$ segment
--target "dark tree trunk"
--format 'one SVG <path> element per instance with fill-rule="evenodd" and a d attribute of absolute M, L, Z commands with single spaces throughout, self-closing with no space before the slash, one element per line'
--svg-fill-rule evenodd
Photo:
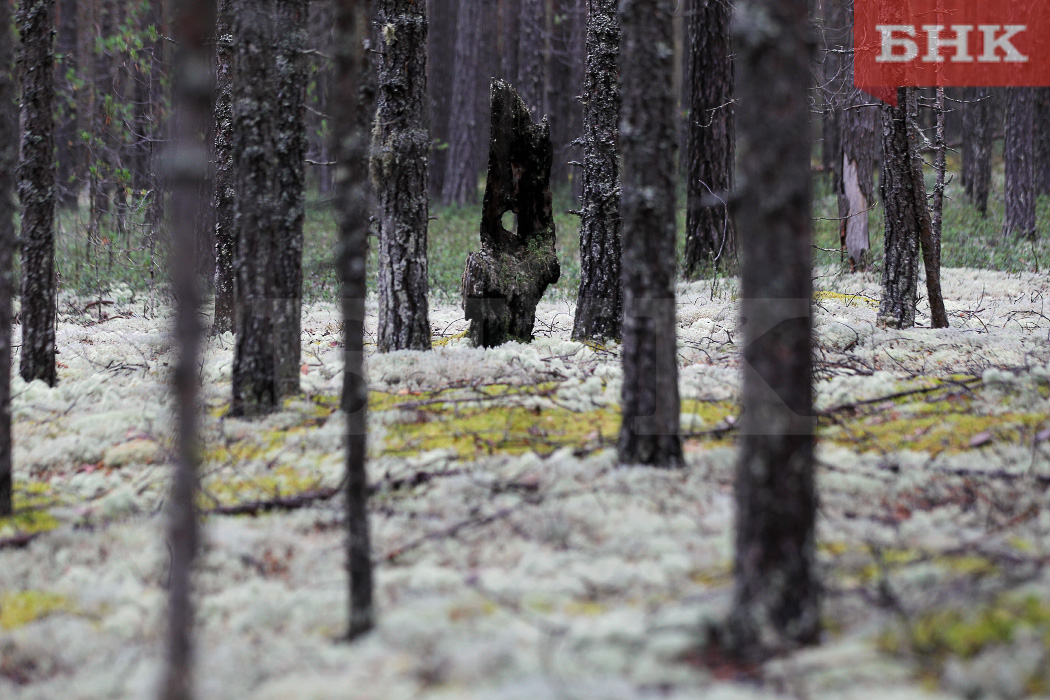
<path fill-rule="evenodd" d="M 441 200 L 444 204 L 473 204 L 477 201 L 479 152 L 483 143 L 483 130 L 478 123 L 477 94 L 480 76 L 480 48 L 481 26 L 480 0 L 458 0 L 454 71 L 450 117 L 449 140 Z"/>
<path fill-rule="evenodd" d="M 1050 88 L 1035 88 L 1034 93 L 1033 156 L 1033 177 L 1034 189 L 1036 197 L 1046 194 L 1050 194 Z"/>
<path fill-rule="evenodd" d="M 728 0 L 692 0 L 689 28 L 691 100 L 689 114 L 688 145 L 687 216 L 685 259 L 687 277 L 697 278 L 714 265 L 731 270 L 735 267 L 736 247 L 734 223 L 726 205 L 733 182 L 734 156 L 735 152 L 734 75 L 730 34 L 731 6 Z"/>
<path fill-rule="evenodd" d="M 215 256 L 216 260 L 214 289 L 215 307 L 212 333 L 219 334 L 234 330 L 235 290 L 235 278 L 234 261 L 236 252 L 235 193 L 233 110 L 232 58 L 233 54 L 232 17 L 232 0 L 218 0 L 216 64 L 217 94 L 215 104 L 214 126 L 215 130 L 214 153 L 215 164 L 214 179 Z"/>
<path fill-rule="evenodd" d="M 17 247 L 17 237 L 14 222 L 16 181 L 15 175 L 18 159 L 19 116 L 17 110 L 17 91 L 14 61 L 11 7 L 8 2 L 0 2 L 0 517 L 10 516 L 13 511 L 12 494 L 13 454 L 11 405 L 12 327 L 14 284 L 14 258 Z"/>
<path fill-rule="evenodd" d="M 963 108 L 962 184 L 967 198 L 980 212 L 982 216 L 986 215 L 991 181 L 991 165 L 993 133 L 992 125 L 993 103 L 992 91 L 989 87 L 966 88 L 965 95 L 966 103 Z"/>
<path fill-rule="evenodd" d="M 582 131 L 582 106 L 578 98 L 583 71 L 582 62 L 577 66 L 577 57 L 584 49 L 585 20 L 586 14 L 582 0 L 552 0 L 553 16 L 558 19 L 553 24 L 553 32 L 550 39 L 550 61 L 551 67 L 547 102 L 550 114 L 558 116 L 550 122 L 554 153 L 551 181 L 554 189 L 567 187 L 570 182 L 570 161 L 577 161 L 575 140 Z"/>
<path fill-rule="evenodd" d="M 371 111 L 374 100 L 374 90 L 368 77 L 369 67 L 365 45 L 371 19 L 371 3 L 366 0 L 337 0 L 335 19 L 334 101 L 342 106 L 352 118 L 336 120 L 335 128 L 336 157 L 341 166 L 336 169 L 336 212 L 339 229 L 339 242 L 337 266 L 342 287 L 345 355 L 342 407 L 347 416 L 346 491 L 347 513 L 347 542 L 350 608 L 348 638 L 353 640 L 374 627 L 373 578 L 367 504 L 366 455 L 368 388 L 364 372 L 364 327 L 368 248 L 368 161 Z"/>
<path fill-rule="evenodd" d="M 469 254 L 462 280 L 463 309 L 470 323 L 469 336 L 475 346 L 493 347 L 511 340 L 531 342 L 537 304 L 548 286 L 559 279 L 560 269 L 555 250 L 555 230 L 549 181 L 552 157 L 548 122 L 533 123 L 529 111 L 512 86 L 494 79 L 490 88 L 491 122 L 489 165 L 480 232 L 482 249 Z M 504 214 L 514 212 L 516 224 L 511 232 L 503 227 Z"/>
<path fill-rule="evenodd" d="M 192 567 L 198 547 L 198 527 L 196 505 L 198 487 L 199 447 L 197 437 L 199 343 L 202 333 L 198 313 L 200 297 L 195 266 L 198 211 L 210 208 L 211 193 L 204 187 L 209 175 L 210 148 L 205 144 L 213 109 L 214 85 L 210 68 L 211 41 L 215 14 L 214 0 L 180 0 L 176 6 L 175 39 L 179 47 L 174 66 L 174 98 L 179 114 L 174 156 L 168 160 L 167 177 L 173 196 L 172 219 L 173 247 L 172 282 L 177 300 L 174 332 L 179 346 L 172 387 L 175 396 L 176 460 L 173 489 L 169 505 L 167 538 L 171 554 L 165 658 L 160 700 L 192 700 L 195 696 L 192 634 L 195 609 L 192 598 Z"/>
<path fill-rule="evenodd" d="M 620 177 L 619 156 L 619 121 L 621 104 L 619 82 L 619 45 L 621 36 L 618 13 L 618 0 L 588 0 L 587 65 L 584 89 L 584 138 L 583 198 L 580 232 L 580 282 L 573 333 L 573 340 L 600 339 L 619 339 L 622 334 L 623 298 L 621 259 Z"/>
<path fill-rule="evenodd" d="M 427 14 L 430 24 L 427 60 L 429 69 L 428 86 L 431 120 L 431 147 L 428 166 L 429 190 L 433 199 L 441 198 L 446 172 L 452 125 L 463 115 L 457 115 L 456 120 L 452 120 L 451 103 L 451 93 L 457 88 L 454 79 L 456 44 L 456 32 L 459 0 L 428 0 Z"/>
<path fill-rule="evenodd" d="M 622 114 L 620 130 L 623 156 L 622 219 L 624 292 L 622 422 L 618 450 L 620 463 L 673 467 L 684 464 L 680 434 L 675 301 L 676 178 L 677 128 L 673 74 L 672 32 L 674 5 L 673 0 L 622 0 L 621 5 L 622 32 L 621 57 Z"/>
<path fill-rule="evenodd" d="M 812 188 L 809 101 L 813 47 L 806 0 L 782 0 L 774 3 L 750 0 L 738 4 L 733 36 L 737 46 L 742 189 L 734 198 L 743 260 L 741 317 L 744 345 L 744 377 L 739 464 L 736 480 L 736 540 L 734 566 L 734 601 L 727 627 L 727 648 L 734 656 L 751 661 L 817 641 L 820 630 L 820 595 L 815 573 L 815 533 L 816 501 L 812 407 Z"/>
<path fill-rule="evenodd" d="M 931 311 L 931 328 L 945 328 L 949 325 L 942 295 L 940 278 L 941 260 L 941 241 L 943 225 L 943 209 L 947 167 L 946 163 L 945 118 L 946 105 L 944 88 L 939 86 L 936 90 L 935 107 L 936 120 L 935 139 L 935 160 L 934 165 L 936 176 L 930 219 L 930 228 L 922 229 L 920 238 L 925 268 L 928 300 Z"/>
<path fill-rule="evenodd" d="M 927 204 L 919 145 L 917 96 L 914 88 L 899 88 L 898 93 L 898 107 L 882 106 L 882 134 L 883 152 L 880 187 L 884 208 L 885 241 L 882 280 L 882 297 L 879 310 L 879 323 L 888 327 L 902 329 L 914 326 L 918 275 L 920 238 L 927 235 L 931 224 Z"/>
<path fill-rule="evenodd" d="M 544 100 L 547 82 L 547 40 L 546 31 L 547 21 L 546 10 L 547 4 L 546 0 L 519 0 L 520 5 L 518 67 L 517 87 L 518 93 L 532 115 L 537 120 L 546 113 Z"/>
<path fill-rule="evenodd" d="M 62 208 L 71 209 L 76 207 L 79 189 L 77 164 L 80 158 L 81 142 L 77 126 L 78 106 L 78 97 L 75 81 L 78 67 L 77 52 L 77 0 L 59 0 L 57 8 L 57 26 L 56 43 L 57 73 L 55 77 L 57 105 L 56 143 L 57 173 L 56 179 L 58 203 Z"/>
<path fill-rule="evenodd" d="M 376 21 L 383 27 L 377 61 L 378 103 L 371 159 L 371 177 L 374 186 L 379 233 L 378 281 L 379 307 L 378 350 L 382 352 L 401 350 L 427 350 L 431 348 L 431 332 L 428 313 L 428 266 L 427 233 L 429 213 L 427 157 L 430 145 L 427 88 L 426 45 L 428 26 L 424 3 L 417 0 L 378 0 Z"/>
<path fill-rule="evenodd" d="M 846 53 L 847 42 L 851 43 L 852 27 L 849 14 L 852 3 L 847 0 L 824 0 L 823 5 L 823 31 L 820 45 L 827 48 L 822 54 L 820 71 L 822 85 L 821 94 L 823 105 L 822 132 L 822 162 L 825 173 L 833 184 L 839 182 L 841 176 L 843 139 L 848 133 L 843 122 L 845 98 L 853 86 L 847 79 L 852 75 L 844 70 L 852 60 Z"/>
<path fill-rule="evenodd" d="M 521 0 L 498 0 L 501 20 L 500 27 L 500 59 L 501 73 L 500 78 L 507 82 L 516 82 L 519 74 L 518 63 L 520 44 Z"/>
<path fill-rule="evenodd" d="M 309 0 L 276 0 L 276 33 L 274 73 L 275 100 L 271 103 L 275 121 L 276 209 L 274 219 L 276 251 L 274 262 L 275 317 L 274 326 L 278 397 L 294 395 L 300 392 L 303 228 L 305 213 L 305 92 L 307 77 L 305 51 Z"/>
<path fill-rule="evenodd" d="M 54 133 L 53 129 L 54 65 L 52 42 L 54 0 L 22 0 L 18 10 L 17 25 L 22 38 L 19 62 L 21 70 L 22 121 L 21 152 L 17 171 L 19 196 L 21 203 L 21 226 L 22 262 L 21 305 L 22 327 L 21 376 L 25 381 L 42 380 L 52 387 L 57 383 L 55 336 L 56 306 L 54 224 L 55 196 Z"/>
<path fill-rule="evenodd" d="M 235 292 L 237 308 L 235 327 L 236 341 L 234 358 L 231 415 L 252 417 L 267 413 L 276 407 L 279 394 L 277 385 L 274 322 L 274 271 L 278 252 L 276 248 L 275 201 L 272 159 L 274 148 L 274 113 L 271 107 L 273 76 L 272 48 L 274 44 L 273 0 L 240 0 L 235 4 L 233 33 L 235 48 L 234 90 L 233 100 L 237 245 L 235 263 L 237 285 Z"/>
<path fill-rule="evenodd" d="M 1011 88 L 1007 90 L 1004 153 L 1005 185 L 1005 211 L 1004 236 L 1035 239 L 1035 228 L 1036 195 L 1033 180 L 1033 142 L 1034 101 L 1032 88 Z"/>

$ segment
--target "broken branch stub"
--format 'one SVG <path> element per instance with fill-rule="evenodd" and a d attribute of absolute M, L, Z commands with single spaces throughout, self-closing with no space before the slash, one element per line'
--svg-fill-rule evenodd
<path fill-rule="evenodd" d="M 514 88 L 503 80 L 493 80 L 490 87 L 491 123 L 488 173 L 480 230 L 482 249 L 469 254 L 462 280 L 463 308 L 470 324 L 469 337 L 475 346 L 494 347 L 511 340 L 527 342 L 532 339 L 537 304 L 548 286 L 559 280 L 560 268 L 555 249 L 555 230 L 549 181 L 553 156 L 549 126 L 545 118 L 538 124 L 533 123 L 530 113 Z M 509 212 L 515 215 L 516 223 L 510 231 L 504 225 L 504 215 Z"/>

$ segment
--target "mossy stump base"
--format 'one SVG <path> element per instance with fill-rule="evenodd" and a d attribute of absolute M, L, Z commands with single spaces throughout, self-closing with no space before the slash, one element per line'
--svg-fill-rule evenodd
<path fill-rule="evenodd" d="M 553 155 L 549 126 L 545 118 L 538 124 L 534 123 L 527 108 L 513 87 L 504 81 L 493 80 L 490 87 L 491 125 L 488 175 L 480 229 L 482 248 L 469 254 L 462 280 L 463 308 L 470 325 L 468 335 L 475 346 L 495 347 L 511 340 L 532 341 L 536 307 L 546 288 L 561 277 L 555 247 L 555 230 L 549 181 Z M 510 231 L 504 225 L 504 215 L 512 211 L 516 222 Z"/>

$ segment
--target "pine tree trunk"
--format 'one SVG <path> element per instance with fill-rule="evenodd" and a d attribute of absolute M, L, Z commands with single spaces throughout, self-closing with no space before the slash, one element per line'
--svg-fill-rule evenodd
<path fill-rule="evenodd" d="M 1046 194 L 1050 194 L 1050 88 L 1034 88 L 1033 157 L 1033 183 L 1036 197 Z"/>
<path fill-rule="evenodd" d="M 687 277 L 696 278 L 715 265 L 728 270 L 734 270 L 736 254 L 735 227 L 726 205 L 733 182 L 735 143 L 734 72 L 730 34 L 731 4 L 725 0 L 692 0 L 689 28 L 691 96 L 688 131 L 688 165 L 685 263 Z"/>
<path fill-rule="evenodd" d="M 168 507 L 167 540 L 171 554 L 165 660 L 159 696 L 161 700 L 193 700 L 195 694 L 193 629 L 195 614 L 193 599 L 192 570 L 198 547 L 198 518 L 197 509 L 199 460 L 198 427 L 198 356 L 202 331 L 198 315 L 200 299 L 195 265 L 198 211 L 210 209 L 211 193 L 204 187 L 209 175 L 211 150 L 206 144 L 213 110 L 214 81 L 209 67 L 215 11 L 214 0 L 180 0 L 176 6 L 178 16 L 174 30 L 179 55 L 174 62 L 174 103 L 178 111 L 175 156 L 168 160 L 167 177 L 173 197 L 172 218 L 173 249 L 172 284 L 177 300 L 174 332 L 179 351 L 172 379 L 175 399 L 176 459 L 173 488 Z"/>
<path fill-rule="evenodd" d="M 986 215 L 991 182 L 992 128 L 993 99 L 990 88 L 966 88 L 965 95 L 966 102 L 963 109 L 962 184 L 967 198 L 980 212 L 982 216 Z"/>
<path fill-rule="evenodd" d="M 819 586 L 815 574 L 815 530 L 814 435 L 812 376 L 812 181 L 810 158 L 812 145 L 808 97 L 813 49 L 805 0 L 784 0 L 774 3 L 750 0 L 738 4 L 733 36 L 738 53 L 739 125 L 742 167 L 736 214 L 742 254 L 742 318 L 744 349 L 744 379 L 739 462 L 735 486 L 736 526 L 733 606 L 726 629 L 726 649 L 737 658 L 751 661 L 817 641 L 821 627 Z"/>
<path fill-rule="evenodd" d="M 1035 224 L 1036 198 L 1033 179 L 1034 163 L 1033 143 L 1034 101 L 1032 88 L 1009 88 L 1007 91 L 1004 154 L 1005 184 L 1005 213 L 1004 236 L 1034 239 L 1036 234 Z"/>
<path fill-rule="evenodd" d="M 413 0 L 379 0 L 376 9 L 381 38 L 377 64 L 378 102 L 371 157 L 371 177 L 374 186 L 379 233 L 378 279 L 379 311 L 378 350 L 382 352 L 401 350 L 427 350 L 431 348 L 431 334 L 428 312 L 428 266 L 427 233 L 429 213 L 427 156 L 430 144 L 427 90 L 426 45 L 428 26 L 424 3 Z"/>
<path fill-rule="evenodd" d="M 583 95 L 585 115 L 582 217 L 580 228 L 580 283 L 573 332 L 573 340 L 621 339 L 622 334 L 623 298 L 621 263 L 620 172 L 619 155 L 619 123 L 621 104 L 619 81 L 619 45 L 621 36 L 618 12 L 618 0 L 587 0 L 588 16 L 586 76 Z"/>
<path fill-rule="evenodd" d="M 276 33 L 274 74 L 276 98 L 270 107 L 275 111 L 276 210 L 274 219 L 276 247 L 274 276 L 275 304 L 275 343 L 278 395 L 283 398 L 300 392 L 301 343 L 303 227 L 305 214 L 305 91 L 307 79 L 305 50 L 309 0 L 276 0 L 276 26 L 281 29 Z"/>
<path fill-rule="evenodd" d="M 546 63 L 547 53 L 546 28 L 547 24 L 546 7 L 546 0 L 519 0 L 520 5 L 518 67 L 517 90 L 533 117 L 538 121 L 545 113 L 546 106 L 544 100 L 547 82 Z"/>
<path fill-rule="evenodd" d="M 337 265 L 342 289 L 342 312 L 344 320 L 344 378 L 342 408 L 347 416 L 346 488 L 347 522 L 347 543 L 350 611 L 347 637 L 352 640 L 371 630 L 374 625 L 373 580 L 367 501 L 367 474 L 366 470 L 368 385 L 364 372 L 364 337 L 365 301 L 367 282 L 369 193 L 368 186 L 368 159 L 374 91 L 368 76 L 370 69 L 365 46 L 371 14 L 371 3 L 364 0 L 337 0 L 335 7 L 334 101 L 343 106 L 350 118 L 335 121 L 334 141 L 338 163 L 335 186 L 339 241 Z"/>
<path fill-rule="evenodd" d="M 56 177 L 58 205 L 67 209 L 75 209 L 79 190 L 76 165 L 79 159 L 81 138 L 77 128 L 78 98 L 75 82 L 78 67 L 77 52 L 77 0 L 59 0 L 57 10 L 56 54 L 61 57 L 56 66 L 56 114 L 58 118 L 56 126 L 56 149 L 57 171 Z"/>
<path fill-rule="evenodd" d="M 25 381 L 42 380 L 52 387 L 57 383 L 55 336 L 56 306 L 54 225 L 55 203 L 54 131 L 53 127 L 54 73 L 52 38 L 54 0 L 22 0 L 18 9 L 17 24 L 21 37 L 19 64 L 21 69 L 22 127 L 20 161 L 17 169 L 18 189 L 21 206 L 22 280 L 21 289 L 22 343 L 20 372 Z"/>
<path fill-rule="evenodd" d="M 684 464 L 680 434 L 675 301 L 676 177 L 677 128 L 673 79 L 672 29 L 674 5 L 673 0 L 623 0 L 620 7 L 623 32 L 621 61 L 622 111 L 620 130 L 623 157 L 622 218 L 624 295 L 622 421 L 618 450 L 620 463 L 675 467 Z"/>
<path fill-rule="evenodd" d="M 946 101 L 944 88 L 939 86 L 936 90 L 935 107 L 936 116 L 935 143 L 935 164 L 936 180 L 933 196 L 930 228 L 922 230 L 921 243 L 925 269 L 928 300 L 931 312 L 931 328 L 945 328 L 949 326 L 941 288 L 940 272 L 941 268 L 941 243 L 943 224 L 943 211 L 947 170 L 946 158 L 947 144 L 945 140 L 945 121 Z"/>
<path fill-rule="evenodd" d="M 882 106 L 883 157 L 880 186 L 884 209 L 885 234 L 881 300 L 878 317 L 880 325 L 901 329 L 913 327 L 915 322 L 920 239 L 930 226 L 919 145 L 917 97 L 914 88 L 899 88 L 898 107 Z"/>
<path fill-rule="evenodd" d="M 480 47 L 481 21 L 479 0 L 458 0 L 458 7 L 449 134 L 449 147 L 447 152 L 441 201 L 446 204 L 472 204 L 477 201 L 478 175 L 476 168 L 479 159 L 477 154 L 482 144 L 483 127 L 479 123 L 476 94 L 480 78 Z M 446 85 L 437 89 L 447 89 Z"/>
<path fill-rule="evenodd" d="M 233 103 L 237 242 L 235 264 L 237 284 L 235 294 L 237 305 L 231 415 L 252 417 L 270 412 L 276 407 L 279 394 L 277 385 L 274 322 L 274 273 L 278 251 L 276 247 L 275 200 L 272 158 L 274 150 L 274 113 L 271 107 L 274 63 L 271 52 L 274 44 L 273 0 L 237 0 L 234 13 L 235 66 Z"/>
<path fill-rule="evenodd" d="M 14 282 L 14 259 L 17 243 L 14 217 L 16 184 L 15 170 L 18 162 L 19 118 L 16 105 L 18 99 L 14 61 L 11 7 L 8 2 L 0 2 L 0 517 L 7 517 L 13 512 L 12 493 L 13 459 L 11 400 L 12 336 Z"/>
<path fill-rule="evenodd" d="M 214 289 L 215 306 L 212 334 L 234 331 L 235 279 L 234 261 L 236 252 L 235 185 L 234 157 L 232 60 L 233 56 L 232 13 L 233 0 L 219 0 L 217 17 L 216 66 L 215 138 L 214 147 L 215 170 L 214 179 L 215 256 L 216 260 Z"/>
<path fill-rule="evenodd" d="M 431 147 L 428 166 L 429 180 L 429 190 L 433 199 L 441 198 L 447 165 L 452 127 L 462 115 L 452 120 L 451 93 L 457 86 L 454 78 L 459 0 L 428 0 L 427 13 L 430 23 L 427 62 L 429 68 L 428 89 L 431 119 Z"/>

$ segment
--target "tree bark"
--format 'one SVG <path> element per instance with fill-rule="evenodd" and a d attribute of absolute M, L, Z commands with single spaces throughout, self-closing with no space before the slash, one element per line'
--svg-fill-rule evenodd
<path fill-rule="evenodd" d="M 483 131 L 478 123 L 477 94 L 480 78 L 480 49 L 481 21 L 479 0 L 458 0 L 459 6 L 456 32 L 454 74 L 450 117 L 449 140 L 441 200 L 445 204 L 473 204 L 477 201 L 479 152 L 481 148 Z"/>
<path fill-rule="evenodd" d="M 278 396 L 285 397 L 300 393 L 301 344 L 303 227 L 305 214 L 305 91 L 307 80 L 305 51 L 309 0 L 276 0 L 276 26 L 280 28 L 276 35 L 274 63 L 275 99 L 271 107 L 275 112 L 275 117 L 276 210 L 274 219 L 276 246 L 274 265 L 275 315 L 274 329 Z"/>
<path fill-rule="evenodd" d="M 214 147 L 215 170 L 214 177 L 215 256 L 216 260 L 214 289 L 215 307 L 212 333 L 216 335 L 234 330 L 235 296 L 235 273 L 234 264 L 237 234 L 235 216 L 236 201 L 235 192 L 233 102 L 232 60 L 234 39 L 232 34 L 233 0 L 219 0 L 217 17 L 216 66 L 215 136 Z"/>
<path fill-rule="evenodd" d="M 677 127 L 673 81 L 672 31 L 674 4 L 671 0 L 622 0 L 621 5 L 622 38 L 621 51 L 622 116 L 620 127 L 623 161 L 622 216 L 624 296 L 622 422 L 617 451 L 621 463 L 671 467 L 683 465 L 680 431 L 675 304 L 676 180 Z"/>
<path fill-rule="evenodd" d="M 736 248 L 735 229 L 727 204 L 733 181 L 735 142 L 734 72 L 730 31 L 732 7 L 728 0 L 692 0 L 689 26 L 691 95 L 688 131 L 687 217 L 685 255 L 686 276 L 698 278 L 715 265 L 727 270 L 735 269 Z"/>
<path fill-rule="evenodd" d="M 922 170 L 917 119 L 917 100 L 914 88 L 899 88 L 898 93 L 898 107 L 882 106 L 883 157 L 880 186 L 884 209 L 885 234 L 881 297 L 878 322 L 888 327 L 902 329 L 914 326 L 917 289 L 920 238 L 929 235 L 930 221 Z"/>
<path fill-rule="evenodd" d="M 619 47 L 621 35 L 618 12 L 618 0 L 588 0 L 586 79 L 583 92 L 585 116 L 583 184 L 583 196 L 580 231 L 580 282 L 573 332 L 573 340 L 616 340 L 622 337 L 623 297 L 621 262 L 620 171 L 619 158 L 619 124 L 621 104 L 619 81 Z"/>
<path fill-rule="evenodd" d="M 946 182 L 946 155 L 947 145 L 945 139 L 945 92 L 943 87 L 937 87 L 936 92 L 935 109 L 936 113 L 935 146 L 936 151 L 935 160 L 936 181 L 933 197 L 929 235 L 923 235 L 920 240 L 922 247 L 926 277 L 928 299 L 931 311 L 931 328 L 947 328 L 949 325 L 942 295 L 940 278 L 941 260 L 941 242 L 943 219 L 943 207 Z"/>
<path fill-rule="evenodd" d="M 962 182 L 967 199 L 978 209 L 982 216 L 986 215 L 991 182 L 992 128 L 993 99 L 991 89 L 976 87 L 966 89 L 965 94 L 966 103 L 963 108 Z"/>
<path fill-rule="evenodd" d="M 549 127 L 545 119 L 539 124 L 534 123 L 527 108 L 512 86 L 495 79 L 490 87 L 491 125 L 489 165 L 480 232 L 482 249 L 469 254 L 462 280 L 463 309 L 470 324 L 469 336 L 475 346 L 495 347 L 511 340 L 529 342 L 532 338 L 536 307 L 546 288 L 559 280 L 560 269 L 555 250 L 555 229 L 549 183 L 552 155 Z M 504 215 L 512 211 L 516 220 L 515 231 L 504 228 Z"/>
<path fill-rule="evenodd" d="M 441 197 L 446 173 L 452 128 L 462 116 L 457 114 L 456 119 L 452 119 L 450 85 L 455 91 L 457 84 L 454 79 L 459 0 L 428 0 L 427 14 L 430 24 L 427 47 L 428 85 L 431 120 L 431 146 L 428 166 L 429 188 L 432 198 L 436 200 Z"/>
<path fill-rule="evenodd" d="M 235 264 L 237 284 L 235 294 L 237 304 L 231 416 L 251 417 L 268 413 L 276 407 L 279 394 L 277 384 L 273 302 L 276 249 L 275 199 L 272 157 L 274 150 L 274 114 L 270 104 L 274 62 L 271 53 L 274 42 L 273 0 L 241 0 L 235 4 L 234 23 L 235 62 L 234 79 L 234 134 L 237 243 Z"/>
<path fill-rule="evenodd" d="M 364 327 L 368 248 L 368 164 L 370 121 L 374 92 L 367 76 L 370 70 L 365 47 L 371 16 L 371 3 L 364 0 L 337 0 L 335 7 L 335 33 L 334 98 L 353 118 L 336 120 L 334 134 L 337 160 L 340 164 L 336 171 L 336 212 L 339 230 L 337 267 L 342 287 L 341 302 L 344 321 L 344 380 L 342 406 L 347 416 L 346 491 L 350 620 L 347 635 L 351 641 L 374 628 L 373 577 L 367 505 L 366 455 L 368 388 L 364 372 Z"/>
<path fill-rule="evenodd" d="M 202 335 L 198 312 L 200 298 L 195 265 L 198 212 L 209 208 L 211 193 L 204 187 L 209 175 L 210 148 L 205 145 L 213 110 L 214 84 L 210 68 L 211 40 L 214 27 L 215 0 L 179 0 L 174 30 L 178 49 L 174 67 L 174 101 L 179 111 L 175 150 L 166 167 L 173 198 L 172 217 L 173 248 L 172 283 L 176 295 L 175 338 L 179 346 L 172 387 L 175 396 L 176 460 L 173 489 L 168 508 L 168 540 L 171 554 L 165 658 L 160 694 L 161 700 L 191 700 L 195 697 L 193 627 L 195 608 L 192 598 L 192 569 L 198 546 L 198 517 L 195 503 L 198 495 L 199 447 L 197 437 L 199 343 Z"/>
<path fill-rule="evenodd" d="M 378 102 L 370 165 L 379 229 L 378 281 L 379 309 L 378 350 L 382 352 L 401 350 L 428 350 L 432 347 L 428 310 L 428 285 L 427 232 L 429 215 L 427 157 L 430 145 L 426 55 L 428 25 L 424 3 L 417 0 L 378 0 L 377 21 L 381 29 L 377 66 Z"/>
<path fill-rule="evenodd" d="M 0 517 L 10 516 L 13 511 L 12 495 L 13 455 L 11 403 L 12 335 L 14 282 L 14 258 L 17 247 L 17 237 L 14 220 L 16 183 L 15 172 L 18 161 L 19 118 L 16 106 L 18 98 L 14 62 L 11 5 L 0 1 Z"/>
<path fill-rule="evenodd" d="M 56 147 L 57 173 L 56 177 L 58 205 L 69 210 L 76 207 L 79 189 L 77 164 L 81 153 L 81 138 L 77 127 L 78 107 L 78 96 L 75 81 L 78 69 L 77 42 L 77 0 L 59 0 L 57 8 L 57 32 L 56 36 L 57 72 L 55 77 L 57 102 Z"/>
<path fill-rule="evenodd" d="M 1034 169 L 1033 160 L 1034 156 L 1032 139 L 1033 133 L 1034 111 L 1033 88 L 1014 87 L 1007 90 L 1004 153 L 1005 185 L 1005 211 L 1004 236 L 1034 239 L 1036 234 L 1035 224 L 1036 196 L 1033 177 Z"/>
<path fill-rule="evenodd" d="M 739 462 L 735 486 L 736 518 L 733 607 L 726 628 L 725 648 L 734 656 L 750 662 L 817 641 L 820 630 L 820 595 L 815 573 L 815 521 L 817 500 L 814 479 L 812 389 L 812 179 L 810 163 L 812 145 L 808 97 L 814 48 L 805 0 L 782 0 L 776 3 L 748 0 L 737 5 L 733 36 L 737 43 L 742 187 L 734 199 L 743 260 L 741 313 L 744 341 L 744 379 Z"/>
<path fill-rule="evenodd" d="M 547 18 L 546 12 L 547 6 L 546 0 L 519 0 L 520 4 L 518 67 L 517 87 L 518 93 L 532 115 L 536 121 L 546 113 L 545 97 L 547 81 L 547 38 L 546 34 Z"/>
<path fill-rule="evenodd" d="M 1033 184 L 1036 197 L 1046 194 L 1050 194 L 1050 88 L 1034 88 L 1033 157 Z"/>
<path fill-rule="evenodd" d="M 21 69 L 22 126 L 20 162 L 17 169 L 18 191 L 21 203 L 22 282 L 21 288 L 22 343 L 20 372 L 25 381 L 41 380 L 53 387 L 57 382 L 55 335 L 56 307 L 54 224 L 55 204 L 54 131 L 53 127 L 54 63 L 52 36 L 54 0 L 22 0 L 18 10 L 17 23 L 21 37 L 19 64 Z"/>

